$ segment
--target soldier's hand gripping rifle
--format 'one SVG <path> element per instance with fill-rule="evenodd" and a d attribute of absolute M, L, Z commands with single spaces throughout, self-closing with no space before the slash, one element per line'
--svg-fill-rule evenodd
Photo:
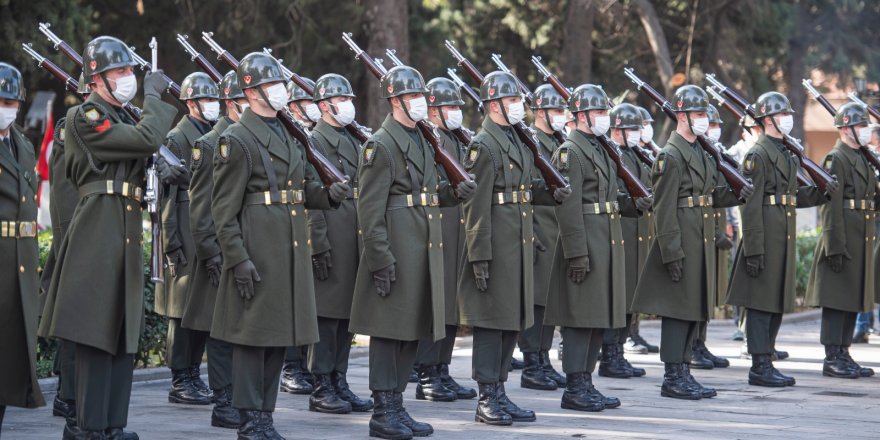
<path fill-rule="evenodd" d="M 747 187 L 753 188 L 751 181 L 741 174 L 738 169 L 739 163 L 711 142 L 703 135 L 698 135 L 697 140 L 702 149 L 714 157 L 718 171 L 722 174 L 728 184 L 740 200 L 744 200 L 742 194 L 742 190 Z M 649 84 L 640 79 L 634 72 L 633 68 L 625 68 L 623 73 L 636 84 L 637 89 L 641 91 L 654 101 L 669 118 L 676 122 L 676 114 L 668 100 Z"/>
<path fill-rule="evenodd" d="M 500 70 L 513 76 L 514 79 L 518 85 L 525 101 L 531 106 L 534 100 L 534 94 L 523 81 L 520 80 L 518 76 L 511 71 L 501 59 L 501 55 L 493 53 L 491 56 L 492 60 L 498 68 Z M 553 130 L 553 137 L 560 143 L 565 142 L 565 134 L 560 130 Z"/>
<path fill-rule="evenodd" d="M 542 148 L 539 141 L 533 131 L 521 121 L 512 127 L 520 139 L 532 153 L 535 165 L 541 174 L 547 186 L 553 191 L 558 188 L 566 188 L 570 186 L 567 181 L 542 153 Z M 484 77 L 469 60 L 462 55 L 455 47 L 452 41 L 446 40 L 444 44 L 456 60 L 459 66 L 461 66 L 475 82 L 482 83 Z"/>
<path fill-rule="evenodd" d="M 836 108 L 812 85 L 812 81 L 809 79 L 803 79 L 802 82 L 803 86 L 815 100 L 819 102 L 830 114 L 833 118 L 836 116 L 837 112 Z M 866 159 L 874 168 L 876 172 L 880 172 L 880 158 L 879 158 L 865 146 L 859 146 L 859 150 Z"/>
<path fill-rule="evenodd" d="M 628 192 L 633 199 L 652 196 L 651 192 L 633 172 L 624 164 L 619 150 L 606 135 L 596 136 L 597 141 L 615 163 L 618 176 L 623 180 Z M 543 80 L 551 84 L 567 103 L 571 95 L 571 91 L 565 87 L 557 77 L 551 73 L 543 63 L 539 57 L 533 56 L 531 60 L 543 77 Z"/>
<path fill-rule="evenodd" d="M 310 84 L 301 76 L 284 66 L 283 61 L 278 58 L 278 61 L 284 75 L 289 77 L 297 86 L 304 90 L 307 95 L 314 96 L 314 87 Z M 366 142 L 369 138 L 373 130 L 360 124 L 355 120 L 343 128 L 362 143 Z M 272 50 L 268 48 L 263 48 L 263 52 L 271 56 L 272 54 Z"/>
<path fill-rule="evenodd" d="M 325 187 L 329 187 L 334 183 L 347 183 L 346 177 L 323 155 L 316 148 L 309 134 L 293 117 L 286 109 L 277 112 L 277 116 L 279 120 L 288 132 L 303 146 L 307 159 L 314 168 Z M 218 55 L 218 59 L 222 60 L 232 69 L 237 69 L 239 61 L 212 39 L 212 33 L 204 32 L 202 34 L 203 39 Z"/>
<path fill-rule="evenodd" d="M 861 100 L 855 92 L 851 92 L 846 96 L 852 101 L 865 106 L 868 111 L 876 120 L 880 121 L 880 111 Z"/>
<path fill-rule="evenodd" d="M 829 183 L 836 179 L 807 156 L 804 149 L 796 139 L 788 135 L 784 135 L 783 140 L 783 145 L 793 154 L 799 159 L 800 165 L 807 173 L 819 189 L 827 192 L 827 187 Z M 732 105 L 738 107 L 755 120 L 755 112 L 753 106 L 746 101 L 743 97 L 717 80 L 713 74 L 707 74 L 706 78 Z"/>
<path fill-rule="evenodd" d="M 442 146 L 442 141 L 434 128 L 426 120 L 420 120 L 416 124 L 422 134 L 431 145 L 434 151 L 434 159 L 435 163 L 443 168 L 453 187 L 457 188 L 459 184 L 464 181 L 474 181 L 457 160 Z M 357 45 L 353 40 L 350 33 L 343 33 L 342 38 L 355 54 L 355 58 L 361 61 L 370 73 L 372 73 L 379 81 L 386 73 L 385 68 L 376 63 L 374 59 Z"/>

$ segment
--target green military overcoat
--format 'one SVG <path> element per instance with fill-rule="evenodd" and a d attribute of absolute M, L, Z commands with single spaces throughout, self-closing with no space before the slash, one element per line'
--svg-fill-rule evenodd
<path fill-rule="evenodd" d="M 328 209 L 333 206 L 313 167 L 307 162 L 304 149 L 274 118 L 264 119 L 248 109 L 242 115 L 240 122 L 232 125 L 221 136 L 214 161 L 212 208 L 217 236 L 223 255 L 223 270 L 217 295 L 211 332 L 212 337 L 235 344 L 268 347 L 283 347 L 315 343 L 318 339 L 315 296 L 311 259 L 311 242 L 308 236 L 306 209 Z M 254 297 L 249 300 L 242 298 L 236 288 L 233 272 L 235 265 L 250 259 L 263 281 L 254 284 Z M 277 183 L 277 191 L 304 191 L 304 200 L 290 193 L 285 204 L 278 193 L 270 196 L 271 204 L 266 204 L 264 196 L 273 180 Z M 268 123 L 278 123 L 276 132 Z M 301 203 L 292 204 L 291 199 Z"/>
<path fill-rule="evenodd" d="M 726 303 L 771 313 L 786 313 L 794 310 L 796 293 L 796 264 L 797 208 L 815 206 L 827 201 L 824 195 L 814 186 L 799 187 L 797 179 L 798 160 L 787 151 L 780 140 L 762 134 L 747 155 L 741 167 L 744 175 L 751 179 L 756 188 L 755 195 L 740 207 L 743 235 L 738 247 Z M 746 257 L 763 255 L 765 267 L 756 279 L 746 273 Z M 791 197 L 796 197 L 796 206 L 789 201 Z M 783 195 L 787 202 L 782 204 Z"/>
<path fill-rule="evenodd" d="M 441 207 L 442 238 L 443 242 L 445 318 L 446 325 L 459 325 L 458 289 L 458 279 L 466 261 L 465 254 L 465 242 L 464 219 L 462 215 L 462 209 L 460 205 Z M 461 163 L 467 153 L 467 145 L 458 140 L 450 131 L 438 128 L 445 149 Z M 441 176 L 445 176 L 445 172 L 438 166 Z"/>
<path fill-rule="evenodd" d="M 859 150 L 854 150 L 839 140 L 825 159 L 824 164 L 827 171 L 838 178 L 840 189 L 833 193 L 829 202 L 819 208 L 822 231 L 821 237 L 817 245 L 806 292 L 806 305 L 814 307 L 823 307 L 850 312 L 866 312 L 872 309 L 875 296 L 874 247 L 877 237 L 875 224 L 876 212 L 869 204 L 877 202 L 878 195 L 877 188 L 878 181 L 874 170 Z M 843 254 L 843 270 L 837 274 L 831 270 L 826 257 Z"/>
<path fill-rule="evenodd" d="M 440 179 L 433 161 L 433 149 L 418 130 L 406 128 L 389 114 L 379 130 L 375 132 L 364 146 L 359 165 L 359 192 L 357 211 L 364 247 L 357 273 L 350 325 L 350 332 L 372 336 L 407 341 L 430 339 L 436 341 L 445 337 L 444 269 L 440 211 L 440 206 L 453 206 L 458 203 L 450 186 Z M 387 296 L 379 296 L 375 287 L 372 273 L 395 264 L 396 277 Z M 424 193 L 437 194 L 438 203 L 431 203 L 427 195 L 428 207 L 415 202 L 413 207 L 388 202 L 411 195 L 418 201 Z"/>
<path fill-rule="evenodd" d="M 647 258 L 649 250 L 654 238 L 654 214 L 652 209 L 637 217 L 631 217 L 625 216 L 620 219 L 625 253 L 625 267 L 626 305 L 627 313 L 631 313 L 637 283 Z M 647 187 L 651 187 L 651 168 L 640 161 L 632 149 L 624 147 L 622 151 L 622 159 L 624 163 L 639 179 Z M 618 188 L 626 188 L 625 184 L 618 175 Z"/>
<path fill-rule="evenodd" d="M 114 355 L 121 345 L 127 353 L 136 353 L 143 324 L 144 309 L 143 216 L 140 201 L 130 196 L 144 193 L 146 159 L 158 150 L 177 112 L 175 108 L 154 97 L 145 97 L 142 120 L 137 125 L 122 109 L 113 107 L 93 92 L 85 103 L 68 111 L 65 132 L 65 158 L 67 175 L 79 190 L 81 197 L 60 247 L 39 331 L 40 336 L 57 338 L 94 347 Z M 110 181 L 115 194 L 102 193 L 99 189 L 108 187 Z M 120 187 L 128 191 L 128 196 L 119 195 Z M 119 337 L 125 338 L 120 346 Z"/>
<path fill-rule="evenodd" d="M 657 159 L 652 170 L 656 235 L 636 289 L 632 311 L 689 321 L 708 321 L 716 299 L 715 218 L 715 208 L 733 206 L 740 203 L 716 168 L 714 160 L 703 151 L 697 143 L 690 143 L 674 131 Z M 676 283 L 670 278 L 666 264 L 677 260 L 683 260 L 682 279 Z M 713 205 L 687 207 L 687 197 L 712 196 Z"/>
<path fill-rule="evenodd" d="M 6 405 L 31 408 L 45 405 L 36 374 L 36 334 L 39 311 L 39 251 L 36 237 L 19 237 L 21 230 L 18 222 L 37 222 L 36 192 L 38 183 L 35 173 L 36 158 L 33 146 L 13 124 L 8 132 L 15 155 L 0 141 L 0 219 L 3 223 L 4 234 L 0 239 L 0 319 L 4 325 L 0 335 L 0 344 L 5 352 L 0 359 L 0 405 Z M 36 226 L 31 223 L 27 232 L 36 232 Z"/>
<path fill-rule="evenodd" d="M 534 304 L 540 306 L 546 306 L 548 293 L 550 289 L 553 260 L 555 255 L 559 232 L 559 228 L 554 207 L 550 206 L 534 205 L 533 209 L 534 235 L 546 248 L 545 252 L 535 249 L 534 280 Z M 550 159 L 560 145 L 556 139 L 536 127 L 531 126 L 539 139 L 544 157 Z M 533 168 L 533 178 L 541 178 L 537 168 Z"/>

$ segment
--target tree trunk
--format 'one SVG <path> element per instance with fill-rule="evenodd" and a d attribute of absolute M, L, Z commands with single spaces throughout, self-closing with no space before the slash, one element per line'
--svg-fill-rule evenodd
<path fill-rule="evenodd" d="M 633 5 L 645 30 L 648 41 L 654 54 L 658 69 L 658 72 L 665 95 L 671 96 L 671 78 L 673 74 L 673 68 L 669 51 L 667 40 L 655 8 L 648 0 L 633 0 Z"/>
<path fill-rule="evenodd" d="M 409 60 L 409 12 L 407 0 L 367 0 L 366 5 L 366 27 L 368 39 L 365 49 L 369 54 L 377 58 L 384 58 L 385 48 L 394 48 L 401 60 Z M 369 75 L 369 87 L 361 93 L 366 101 L 366 114 L 362 121 L 374 130 L 378 129 L 389 109 L 387 102 L 382 98 L 379 82 Z M 385 68 L 389 68 L 393 65 L 385 59 Z"/>
<path fill-rule="evenodd" d="M 563 25 L 563 40 L 561 53 L 565 56 L 560 57 L 560 79 L 572 87 L 577 85 L 590 82 L 591 73 L 592 35 L 594 24 L 595 6 L 593 0 L 571 0 L 568 5 L 565 21 Z"/>

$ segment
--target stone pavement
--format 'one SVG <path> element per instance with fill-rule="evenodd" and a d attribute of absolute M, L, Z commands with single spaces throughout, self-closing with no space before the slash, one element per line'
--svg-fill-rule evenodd
<path fill-rule="evenodd" d="M 597 413 L 581 413 L 560 409 L 559 402 L 562 391 L 549 392 L 520 389 L 518 372 L 512 372 L 506 389 L 513 401 L 538 413 L 538 422 L 515 424 L 511 427 L 493 427 L 473 422 L 476 400 L 436 403 L 415 400 L 412 383 L 405 393 L 405 405 L 413 416 L 434 426 L 436 439 L 452 439 L 597 438 L 715 439 L 754 438 L 877 438 L 880 425 L 880 376 L 855 380 L 825 378 L 821 376 L 821 361 L 825 354 L 818 342 L 819 324 L 817 312 L 806 312 L 795 319 L 786 319 L 779 336 L 778 348 L 791 352 L 791 359 L 775 363 L 779 369 L 796 377 L 798 386 L 776 389 L 755 387 L 747 385 L 747 372 L 751 362 L 739 358 L 740 343 L 729 340 L 734 328 L 729 322 L 715 322 L 710 325 L 708 346 L 714 353 L 731 358 L 731 368 L 693 372 L 699 381 L 718 390 L 718 397 L 694 402 L 663 398 L 658 394 L 664 371 L 658 355 L 626 355 L 633 364 L 647 369 L 647 377 L 621 380 L 595 377 L 594 382 L 605 394 L 619 397 L 623 404 L 620 408 Z M 134 385 L 129 415 L 129 429 L 139 432 L 141 439 L 235 439 L 235 431 L 210 427 L 210 408 L 168 404 L 168 370 L 149 373 L 163 378 L 139 382 Z M 318 414 L 307 410 L 308 396 L 297 396 L 281 393 L 274 418 L 278 431 L 289 439 L 321 439 L 366 438 L 369 414 L 335 415 Z M 51 415 L 50 406 L 34 410 L 8 409 L 3 426 L 3 440 L 59 439 L 64 421 Z M 352 389 L 362 396 L 368 395 L 366 349 L 356 347 L 349 374 Z M 470 338 L 459 338 L 451 370 L 461 383 L 476 387 L 470 379 Z M 880 336 L 871 344 L 856 344 L 850 350 L 860 364 L 880 370 Z M 651 342 L 659 343 L 659 325 L 655 322 L 643 322 L 642 335 Z M 557 368 L 562 369 L 554 351 L 551 355 Z M 46 395 L 48 403 L 54 396 L 50 390 Z"/>

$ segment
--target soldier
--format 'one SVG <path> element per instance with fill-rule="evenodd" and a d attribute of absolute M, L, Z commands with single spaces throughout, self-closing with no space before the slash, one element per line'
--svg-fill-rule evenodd
<path fill-rule="evenodd" d="M 871 134 L 866 107 L 856 103 L 846 103 L 838 109 L 834 122 L 840 137 L 824 161 L 825 170 L 837 177 L 841 189 L 831 194 L 830 202 L 820 207 L 822 238 L 818 241 L 806 291 L 806 305 L 813 307 L 822 307 L 821 343 L 825 346 L 826 355 L 823 367 L 823 376 L 854 379 L 874 375 L 874 371 L 855 362 L 849 354 L 857 313 L 870 311 L 876 298 L 872 240 L 877 240 L 875 212 L 878 196 L 876 171 L 864 156 L 870 151 L 859 151 L 869 145 Z M 754 315 L 749 311 L 748 322 L 750 328 Z"/>
<path fill-rule="evenodd" d="M 312 263 L 316 288 L 319 341 L 308 348 L 309 371 L 315 376 L 315 388 L 309 400 L 309 410 L 330 413 L 367 412 L 373 408 L 373 401 L 361 399 L 350 390 L 346 377 L 353 333 L 348 332 L 355 281 L 362 245 L 358 232 L 356 203 L 359 153 L 359 143 L 344 127 L 353 122 L 355 114 L 353 100 L 355 96 L 348 80 L 342 76 L 330 73 L 320 77 L 315 85 L 314 102 L 322 114 L 312 133 L 316 147 L 345 175 L 352 179 L 352 192 L 347 194 L 337 210 L 310 210 L 308 214 L 310 235 L 312 244 Z"/>
<path fill-rule="evenodd" d="M 475 196 L 463 204 L 467 242 L 467 264 L 459 279 L 459 302 L 461 309 L 461 324 L 473 326 L 473 379 L 479 383 L 479 401 L 474 420 L 492 425 L 511 425 L 513 421 L 526 422 L 536 421 L 535 412 L 521 409 L 508 398 L 504 389 L 511 357 L 520 331 L 534 325 L 534 256 L 532 203 L 554 206 L 572 193 L 567 187 L 550 192 L 542 180 L 533 180 L 533 157 L 511 127 L 523 120 L 525 111 L 515 78 L 511 74 L 495 71 L 486 76 L 480 87 L 480 97 L 486 110 L 481 132 L 472 140 L 464 165 L 480 182 Z M 490 281 L 492 272 L 496 276 Z"/>
<path fill-rule="evenodd" d="M 436 401 L 451 401 L 459 399 L 470 399 L 476 397 L 476 392 L 473 388 L 462 387 L 448 373 L 458 329 L 459 313 L 457 294 L 458 278 L 462 265 L 465 237 L 460 205 L 440 208 L 443 240 L 444 293 L 445 315 L 445 337 L 435 343 L 431 338 L 420 341 L 415 362 L 419 372 L 419 381 L 416 387 L 416 399 Z M 467 145 L 462 143 L 450 130 L 468 130 L 462 126 L 463 116 L 461 108 L 464 104 L 458 87 L 448 78 L 438 77 L 427 82 L 428 120 L 435 126 L 444 146 L 451 155 L 461 162 L 467 150 Z M 438 172 L 444 176 L 442 169 L 438 168 Z"/>
<path fill-rule="evenodd" d="M 0 282 L 0 314 L 4 327 L 0 341 L 5 352 L 0 363 L 0 430 L 7 405 L 32 408 L 45 405 L 36 374 L 36 330 L 39 311 L 39 253 L 37 239 L 37 215 L 36 194 L 38 182 L 34 173 L 36 159 L 34 147 L 14 124 L 19 111 L 25 100 L 25 91 L 21 74 L 16 68 L 6 63 L 0 62 L 0 179 L 0 254 L 2 258 Z"/>
<path fill-rule="evenodd" d="M 314 128 L 316 123 L 320 120 L 322 116 L 319 107 L 313 100 L 313 96 L 309 94 L 294 82 L 291 81 L 287 83 L 288 101 L 288 109 L 297 121 L 298 121 L 306 127 L 310 129 Z M 316 83 L 307 77 L 302 79 L 314 88 Z"/>
<path fill-rule="evenodd" d="M 661 395 L 665 397 L 694 400 L 712 397 L 717 394 L 714 389 L 700 385 L 691 375 L 688 367 L 693 340 L 696 336 L 698 323 L 708 319 L 709 311 L 714 308 L 715 288 L 715 235 L 714 208 L 732 206 L 741 203 L 723 180 L 714 163 L 697 143 L 697 137 L 706 133 L 709 126 L 707 94 L 701 89 L 690 84 L 677 89 L 672 101 L 677 115 L 677 127 L 655 161 L 652 173 L 656 235 L 637 286 L 632 311 L 662 316 L 660 357 L 666 366 Z M 746 199 L 754 191 L 746 185 L 740 194 Z"/>
<path fill-rule="evenodd" d="M 623 356 L 623 344 L 629 337 L 629 330 L 632 325 L 633 315 L 631 308 L 636 286 L 641 270 L 644 265 L 653 236 L 653 213 L 649 209 L 639 217 L 619 217 L 625 258 L 625 292 L 626 326 L 619 328 L 610 328 L 605 330 L 602 343 L 602 353 L 598 373 L 602 377 L 618 378 L 641 377 L 647 373 L 644 369 L 632 366 Z M 614 107 L 610 113 L 611 139 L 620 146 L 623 163 L 648 187 L 650 183 L 650 168 L 639 159 L 634 149 L 641 148 L 643 124 L 642 114 L 637 107 L 631 104 L 623 103 Z M 618 176 L 617 181 L 617 188 L 625 188 L 624 182 Z M 643 347 L 645 353 L 648 348 Z"/>
<path fill-rule="evenodd" d="M 416 126 L 428 113 L 425 84 L 420 73 L 407 65 L 391 68 L 381 79 L 382 90 L 392 109 L 380 128 L 363 147 L 358 171 L 359 193 L 357 212 L 364 248 L 358 268 L 349 331 L 370 336 L 370 353 L 369 384 L 376 402 L 369 425 L 370 436 L 399 439 L 430 435 L 434 431 L 431 425 L 413 420 L 403 406 L 403 396 L 417 351 L 418 341 L 432 336 L 436 342 L 445 336 L 442 248 L 440 206 L 452 206 L 472 195 L 475 183 L 462 182 L 454 189 L 442 179 L 434 167 L 432 148 Z"/>
<path fill-rule="evenodd" d="M 67 174 L 79 192 L 80 199 L 60 247 L 40 327 L 40 336 L 56 338 L 75 344 L 76 400 L 76 426 L 65 426 L 63 438 L 137 438 L 136 434 L 122 431 L 126 425 L 134 361 L 143 320 L 143 249 L 141 201 L 144 189 L 146 159 L 157 151 L 176 114 L 174 107 L 162 102 L 160 96 L 168 85 L 161 73 L 147 73 L 144 82 L 144 100 L 143 119 L 137 125 L 120 107 L 135 97 L 138 84 L 133 72 L 134 62 L 127 46 L 117 38 L 101 36 L 88 43 L 83 55 L 85 80 L 91 84 L 92 92 L 83 105 L 68 109 L 64 150 Z"/>
<path fill-rule="evenodd" d="M 193 270 L 196 247 L 190 225 L 190 196 L 189 191 L 191 171 L 184 168 L 183 172 L 170 166 L 162 160 L 159 174 L 163 177 L 162 238 L 167 260 L 164 287 L 156 290 L 156 312 L 168 317 L 166 358 L 172 373 L 172 381 L 167 400 L 172 403 L 203 405 L 210 404 L 209 388 L 200 378 L 200 366 L 209 332 L 185 328 L 181 325 Z M 182 160 L 188 160 L 191 156 L 196 140 L 211 130 L 211 125 L 219 118 L 219 106 L 217 85 L 206 73 L 196 72 L 187 76 L 181 84 L 180 100 L 185 103 L 188 112 L 168 134 L 165 142 L 169 150 Z"/>
<path fill-rule="evenodd" d="M 799 187 L 797 182 L 798 160 L 782 144 L 792 127 L 792 110 L 788 99 L 777 91 L 760 95 L 755 105 L 757 121 L 763 128 L 764 134 L 757 138 L 755 146 L 748 152 L 742 165 L 743 172 L 755 185 L 757 194 L 740 207 L 744 234 L 739 246 L 734 266 L 727 303 L 745 308 L 748 314 L 747 327 L 749 353 L 753 361 L 748 376 L 749 383 L 756 386 L 779 387 L 794 385 L 796 379 L 782 374 L 773 366 L 771 358 L 782 319 L 782 314 L 793 310 L 795 305 L 796 227 L 797 208 L 821 205 L 827 201 L 826 196 L 813 185 Z M 833 191 L 838 185 L 834 181 L 829 189 Z"/>
<path fill-rule="evenodd" d="M 242 59 L 236 71 L 249 106 L 242 114 L 239 122 L 229 126 L 220 138 L 214 161 L 214 188 L 212 194 L 212 212 L 223 259 L 223 266 L 210 336 L 233 344 L 233 406 L 240 411 L 239 438 L 282 438 L 274 428 L 272 416 L 277 399 L 278 387 L 286 346 L 310 344 L 318 340 L 313 279 L 310 272 L 311 246 L 307 230 L 306 209 L 327 209 L 338 204 L 351 189 L 345 183 L 336 183 L 325 188 L 317 178 L 315 170 L 306 160 L 304 150 L 278 120 L 277 113 L 287 107 L 287 94 L 280 66 L 274 58 L 262 53 L 250 53 Z"/>
<path fill-rule="evenodd" d="M 712 214 L 715 221 L 715 234 L 713 242 L 715 246 L 715 275 L 716 283 L 714 304 L 721 306 L 725 303 L 725 297 L 727 293 L 730 276 L 729 267 L 729 252 L 733 245 L 732 241 L 727 235 L 727 221 L 726 208 L 716 208 Z M 705 344 L 707 334 L 708 320 L 699 324 L 697 334 L 694 339 L 692 349 L 692 357 L 689 363 L 690 368 L 701 369 L 727 368 L 730 364 L 728 359 L 717 356 L 710 352 Z M 706 133 L 706 139 L 715 144 L 722 151 L 726 150 L 720 143 L 722 121 L 718 111 L 711 103 L 708 107 L 709 128 Z M 709 319 L 714 316 L 714 309 L 710 309 Z"/>
<path fill-rule="evenodd" d="M 558 226 L 553 206 L 534 206 L 535 263 L 534 268 L 534 325 L 522 331 L 518 339 L 519 350 L 523 353 L 524 366 L 521 378 L 520 387 L 541 390 L 553 390 L 566 385 L 565 378 L 554 369 L 549 358 L 549 351 L 552 345 L 555 327 L 544 323 L 545 310 L 550 283 L 551 272 L 558 234 Z M 550 158 L 561 144 L 553 137 L 554 133 L 564 129 L 566 120 L 565 116 L 566 102 L 550 84 L 544 84 L 535 89 L 533 103 L 531 107 L 534 113 L 534 122 L 531 128 L 535 133 L 543 149 L 544 156 Z M 540 178 L 539 172 L 532 170 L 536 178 Z"/>
<path fill-rule="evenodd" d="M 211 201 L 213 186 L 213 160 L 221 134 L 231 125 L 238 122 L 243 112 L 249 105 L 239 85 L 238 75 L 233 71 L 228 71 L 219 84 L 218 98 L 222 101 L 227 114 L 218 119 L 211 130 L 196 140 L 191 150 L 191 163 L 192 175 L 189 188 L 190 205 L 189 214 L 189 224 L 195 248 L 195 258 L 191 265 L 191 273 L 181 326 L 195 334 L 211 332 L 213 315 L 222 268 L 223 260 L 211 210 Z M 214 405 L 210 425 L 237 430 L 240 421 L 238 412 L 232 406 L 232 346 L 228 343 L 208 336 L 205 344 L 208 357 L 208 377 Z"/>

